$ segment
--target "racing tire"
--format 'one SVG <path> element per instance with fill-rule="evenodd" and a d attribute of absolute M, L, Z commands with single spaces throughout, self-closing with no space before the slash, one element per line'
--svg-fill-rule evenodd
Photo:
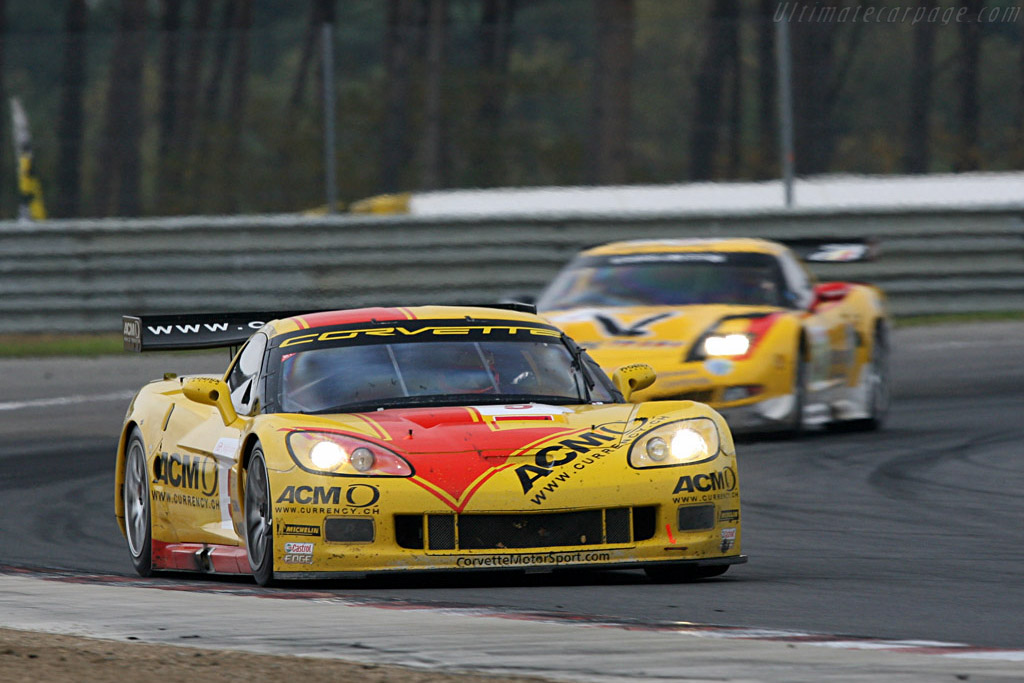
<path fill-rule="evenodd" d="M 251 570 L 257 583 L 261 586 L 273 585 L 274 553 L 272 511 L 268 475 L 263 452 L 258 444 L 253 451 L 247 471 L 244 512 L 247 554 Z"/>
<path fill-rule="evenodd" d="M 793 409 L 783 428 L 783 432 L 786 437 L 795 438 L 804 433 L 805 429 L 803 412 L 806 403 L 807 389 L 807 363 L 802 343 L 796 353 L 796 365 L 792 388 L 794 399 Z"/>
<path fill-rule="evenodd" d="M 152 518 L 148 471 L 144 441 L 138 429 L 134 427 L 128 438 L 126 450 L 123 492 L 123 508 L 125 524 L 125 535 L 133 567 L 140 576 L 147 577 L 152 574 Z"/>
<path fill-rule="evenodd" d="M 876 330 L 872 346 L 872 352 L 869 368 L 869 379 L 871 386 L 869 393 L 867 410 L 868 418 L 850 421 L 846 426 L 851 430 L 866 431 L 877 430 L 882 427 L 888 412 L 891 399 L 891 380 L 889 362 L 889 344 L 886 329 L 883 325 L 879 325 Z"/>
<path fill-rule="evenodd" d="M 664 565 L 645 567 L 644 571 L 650 581 L 656 583 L 681 583 L 692 582 L 719 576 L 728 571 L 730 564 L 708 566 Z"/>

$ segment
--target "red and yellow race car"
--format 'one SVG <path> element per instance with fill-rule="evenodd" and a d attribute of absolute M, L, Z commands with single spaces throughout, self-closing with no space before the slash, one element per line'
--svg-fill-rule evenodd
<path fill-rule="evenodd" d="M 631 364 L 609 377 L 563 332 L 521 306 L 370 308 L 291 315 L 267 322 L 274 314 L 124 317 L 125 347 L 139 351 L 242 345 L 222 376 L 166 376 L 143 387 L 131 402 L 121 432 L 115 467 L 115 512 L 136 571 L 144 576 L 159 570 L 252 574 L 258 583 L 427 570 L 642 568 L 656 580 L 690 580 L 718 575 L 746 559 L 741 553 L 739 482 L 734 444 L 725 420 L 708 406 L 687 401 L 632 403 L 626 399 L 655 380 L 649 365 Z"/>
<path fill-rule="evenodd" d="M 790 245 L 759 239 L 684 239 L 627 241 L 607 244 L 581 252 L 560 272 L 536 301 L 540 313 L 583 345 L 606 371 L 640 359 L 654 367 L 658 381 L 632 396 L 637 401 L 688 399 L 707 403 L 723 414 L 734 430 L 799 432 L 810 425 L 835 424 L 877 429 L 886 417 L 890 394 L 889 356 L 890 326 L 883 292 L 874 286 L 849 282 L 817 282 L 801 260 L 836 263 L 871 258 L 874 246 L 865 242 L 805 240 Z"/>

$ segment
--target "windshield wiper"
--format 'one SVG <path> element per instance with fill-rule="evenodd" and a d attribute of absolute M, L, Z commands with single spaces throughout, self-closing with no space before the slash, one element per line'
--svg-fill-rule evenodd
<path fill-rule="evenodd" d="M 592 403 L 592 391 L 596 385 L 594 380 L 587 371 L 584 363 L 583 356 L 585 349 L 581 348 L 567 335 L 563 334 L 562 338 L 569 350 L 572 357 L 571 368 L 575 370 L 574 381 L 576 385 L 577 393 L 583 402 L 588 403 Z M 580 381 L 581 377 L 583 381 L 583 386 L 581 392 Z"/>

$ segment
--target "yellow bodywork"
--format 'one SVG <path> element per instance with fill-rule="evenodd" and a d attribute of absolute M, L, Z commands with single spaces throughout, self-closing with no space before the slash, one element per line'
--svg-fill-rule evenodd
<path fill-rule="evenodd" d="M 576 340 L 610 374 L 623 365 L 638 362 L 649 363 L 657 373 L 656 383 L 630 397 L 634 402 L 686 399 L 707 403 L 724 414 L 734 429 L 773 428 L 787 421 L 800 360 L 805 363 L 807 403 L 818 410 L 817 422 L 864 417 L 856 404 L 879 334 L 885 334 L 888 326 L 884 294 L 873 286 L 856 283 L 820 283 L 800 265 L 810 285 L 823 292 L 835 291 L 834 298 L 818 300 L 808 308 L 728 304 L 585 306 L 570 308 L 542 308 L 541 314 Z M 741 238 L 733 239 L 642 240 L 607 244 L 580 253 L 580 258 L 621 255 L 716 253 L 755 253 L 778 257 L 788 252 L 786 246 L 766 240 Z M 712 333 L 718 336 L 739 335 L 754 338 L 750 352 L 735 357 L 694 354 L 704 336 Z"/>
<path fill-rule="evenodd" d="M 740 494 L 735 447 L 726 421 L 710 407 L 688 401 L 560 406 L 492 406 L 433 409 L 418 408 L 335 415 L 273 414 L 235 415 L 216 393 L 216 377 L 200 382 L 174 377 L 146 384 L 134 398 L 125 419 L 116 465 L 115 515 L 125 531 L 123 488 L 127 439 L 136 428 L 144 440 L 151 501 L 154 568 L 203 570 L 203 564 L 167 564 L 169 549 L 237 548 L 240 554 L 245 548 L 245 488 L 250 455 L 257 444 L 266 458 L 273 504 L 274 576 L 292 578 L 429 569 L 545 569 L 574 566 L 626 567 L 683 560 L 740 560 Z M 411 462 L 415 470 L 411 476 L 339 476 L 308 472 L 289 448 L 289 435 L 322 432 L 348 435 L 380 443 Z M 470 538 L 470 526 L 506 515 L 554 515 L 591 514 L 591 536 L 543 547 L 478 547 L 482 542 Z M 639 468 L 630 466 L 630 447 L 659 427 L 672 430 L 677 423 L 696 424 L 717 434 L 717 451 L 692 464 Z M 415 320 L 475 317 L 509 322 L 543 322 L 536 316 L 512 311 L 449 307 L 398 308 Z M 370 520 L 371 537 L 349 542 L 329 541 L 327 528 L 351 519 Z M 268 323 L 263 330 L 271 340 L 280 335 L 320 334 L 299 317 Z M 454 535 L 451 548 L 434 547 L 432 525 L 449 524 Z M 683 517 L 706 519 L 699 529 L 679 527 Z M 557 533 L 561 518 L 552 516 L 550 533 Z M 643 371 L 633 369 L 630 376 L 643 378 Z M 679 509 L 697 507 L 696 516 Z"/>

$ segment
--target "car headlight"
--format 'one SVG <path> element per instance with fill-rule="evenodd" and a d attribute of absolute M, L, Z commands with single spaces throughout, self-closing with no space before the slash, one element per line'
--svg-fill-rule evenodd
<path fill-rule="evenodd" d="M 705 338 L 703 344 L 703 348 L 706 356 L 722 356 L 729 357 L 745 355 L 749 351 L 751 344 L 751 340 L 750 336 L 746 334 L 734 333 L 735 334 L 717 335 L 711 335 Z"/>
<path fill-rule="evenodd" d="M 346 434 L 317 431 L 293 431 L 286 436 L 286 444 L 291 457 L 300 468 L 308 472 L 325 475 L 344 476 L 404 477 L 412 476 L 412 466 L 398 454 L 377 444 Z"/>
<path fill-rule="evenodd" d="M 628 456 L 630 466 L 637 468 L 666 467 L 698 463 L 709 460 L 717 456 L 720 450 L 720 442 L 718 430 L 713 420 L 701 417 L 682 420 L 657 427 L 643 434 L 631 444 Z"/>

